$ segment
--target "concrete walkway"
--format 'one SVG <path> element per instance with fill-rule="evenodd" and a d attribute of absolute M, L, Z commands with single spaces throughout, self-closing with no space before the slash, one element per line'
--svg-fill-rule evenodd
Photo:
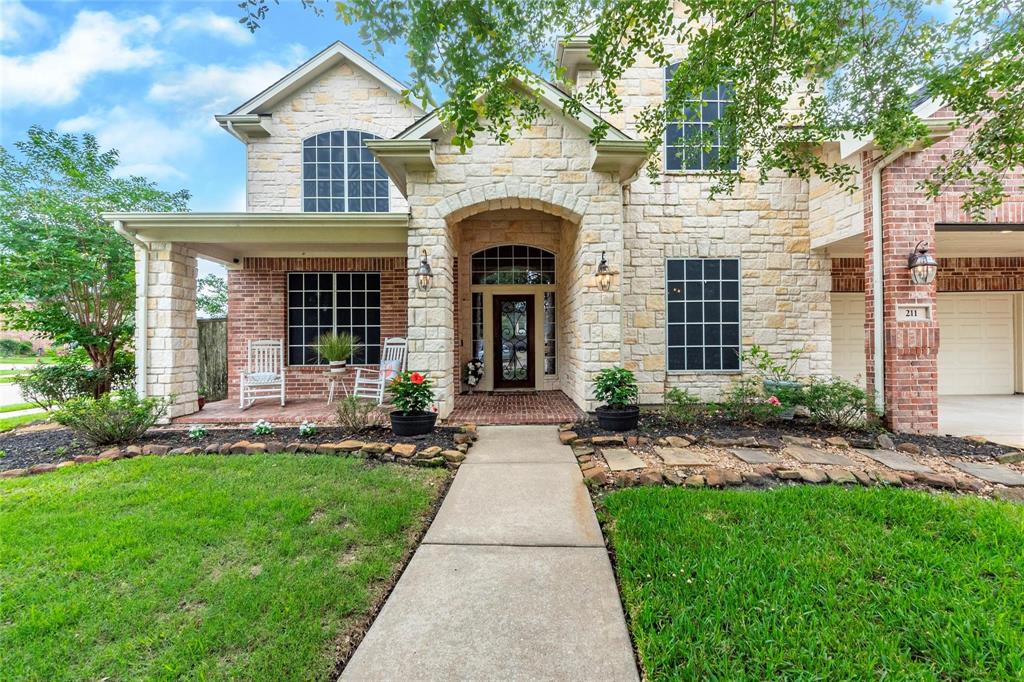
<path fill-rule="evenodd" d="M 461 467 L 438 514 L 406 570 L 341 676 L 341 680 L 638 680 L 638 674 L 612 570 L 590 499 L 571 451 L 558 443 L 556 427 L 481 427 L 480 438 Z"/>

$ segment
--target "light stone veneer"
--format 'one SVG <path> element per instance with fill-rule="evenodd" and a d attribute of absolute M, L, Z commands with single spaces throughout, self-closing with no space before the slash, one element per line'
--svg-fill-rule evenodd
<path fill-rule="evenodd" d="M 395 136 L 423 114 L 418 108 L 402 103 L 398 95 L 358 68 L 345 63 L 330 70 L 318 79 L 273 109 L 269 125 L 271 137 L 251 139 L 247 146 L 247 210 L 255 212 L 302 212 L 302 144 L 305 139 L 322 132 L 337 130 L 356 130 L 387 138 Z M 391 212 L 405 212 L 409 204 L 390 181 Z"/>
<path fill-rule="evenodd" d="M 140 249 L 136 248 L 136 275 L 137 291 L 141 293 L 141 277 L 148 277 L 148 291 L 145 305 L 139 300 L 136 309 L 137 334 L 144 326 L 147 330 L 145 359 L 146 365 L 144 395 L 156 397 L 168 397 L 173 399 L 165 420 L 198 411 L 198 332 L 196 314 L 196 286 L 197 266 L 195 253 L 181 244 L 154 242 L 149 245 L 148 271 L 143 269 Z M 146 314 L 145 325 L 141 324 L 141 314 Z M 142 357 L 136 360 L 141 369 Z"/>
<path fill-rule="evenodd" d="M 620 362 L 622 350 L 621 294 L 616 290 L 601 292 L 592 277 L 603 250 L 614 270 L 622 268 L 622 191 L 615 175 L 590 171 L 591 149 L 584 130 L 553 113 L 509 145 L 500 145 L 483 134 L 465 155 L 451 145 L 449 133 L 437 141 L 436 171 L 411 173 L 407 182 L 411 213 L 409 237 L 409 268 L 415 270 L 421 249 L 426 249 L 436 276 L 430 292 L 414 292 L 409 301 L 410 366 L 428 368 L 437 383 L 439 404 L 442 416 L 450 411 L 457 388 L 453 381 L 454 339 L 452 261 L 458 252 L 452 227 L 465 218 L 496 209 L 522 209 L 545 212 L 572 224 L 563 230 L 561 254 L 569 254 L 568 260 L 558 262 L 564 269 L 567 290 L 560 305 L 559 325 L 574 333 L 565 336 L 559 359 L 565 371 L 561 389 L 587 410 L 596 406 L 590 394 L 590 383 L 598 369 Z"/>

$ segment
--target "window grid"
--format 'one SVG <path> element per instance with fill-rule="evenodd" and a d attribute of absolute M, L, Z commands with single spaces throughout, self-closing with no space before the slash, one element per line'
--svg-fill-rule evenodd
<path fill-rule="evenodd" d="M 323 365 L 327 362 L 319 357 L 316 347 L 318 336 L 327 333 L 348 333 L 358 338 L 362 348 L 350 359 L 353 364 L 377 364 L 380 360 L 380 272 L 305 272 L 288 274 L 288 365 Z"/>
<path fill-rule="evenodd" d="M 324 132 L 306 139 L 303 144 L 303 212 L 389 212 L 390 187 L 387 175 L 363 142 L 378 137 L 369 133 L 352 130 Z"/>
<path fill-rule="evenodd" d="M 738 259 L 669 259 L 666 264 L 667 302 L 667 369 L 678 371 L 740 371 L 740 283 Z"/>
<path fill-rule="evenodd" d="M 731 84 L 722 84 L 717 87 L 707 90 L 699 96 L 688 100 L 684 110 L 684 120 L 667 121 L 665 134 L 666 156 L 666 170 L 717 170 L 719 151 L 722 145 L 721 131 L 715 123 L 724 116 L 727 105 L 733 100 Z M 665 76 L 667 89 L 677 65 L 666 67 Z M 736 157 L 732 157 L 726 167 L 735 171 L 737 164 Z M 709 148 L 704 148 L 709 141 Z"/>
<path fill-rule="evenodd" d="M 553 253 L 535 247 L 520 245 L 507 245 L 488 248 L 473 255 L 472 262 L 472 283 L 476 285 L 497 284 L 555 284 L 555 258 Z"/>
<path fill-rule="evenodd" d="M 544 375 L 552 375 L 556 374 L 556 345 L 555 322 L 555 292 L 544 292 Z"/>

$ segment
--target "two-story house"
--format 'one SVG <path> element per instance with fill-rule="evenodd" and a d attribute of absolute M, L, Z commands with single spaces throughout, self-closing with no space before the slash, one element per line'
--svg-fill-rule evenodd
<path fill-rule="evenodd" d="M 709 200 L 704 158 L 682 158 L 673 150 L 686 125 L 707 125 L 728 102 L 727 87 L 702 100 L 699 120 L 668 126 L 663 174 L 656 183 L 644 175 L 645 144 L 635 136 L 634 117 L 645 104 L 663 95 L 666 68 L 640 63 L 626 71 L 621 83 L 626 110 L 609 118 L 610 133 L 596 146 L 587 139 L 600 114 L 586 110 L 576 119 L 562 114 L 563 92 L 553 85 L 542 88 L 547 117 L 508 145 L 482 136 L 462 154 L 436 116 L 401 101 L 402 84 L 342 43 L 335 43 L 217 122 L 245 146 L 247 212 L 219 214 L 110 215 L 117 229 L 135 242 L 138 264 L 138 361 L 140 392 L 175 396 L 174 416 L 197 410 L 195 291 L 196 256 L 223 262 L 229 271 L 229 391 L 236 396 L 247 340 L 278 339 L 285 341 L 289 397 L 322 397 L 326 388 L 314 341 L 323 331 L 351 331 L 366 345 L 357 362 L 375 364 L 385 337 L 407 337 L 410 368 L 429 372 L 436 384 L 439 411 L 447 416 L 465 385 L 460 368 L 473 356 L 485 360 L 481 391 L 560 391 L 582 409 L 593 409 L 592 378 L 601 368 L 624 364 L 638 376 L 642 403 L 659 403 L 672 386 L 714 399 L 741 373 L 740 352 L 755 343 L 777 353 L 804 348 L 798 371 L 812 375 L 846 374 L 875 387 L 894 428 L 935 431 L 940 392 L 1011 394 L 1024 388 L 1022 349 L 1024 311 L 1024 195 L 1014 195 L 984 224 L 968 224 L 953 194 L 927 203 L 915 186 L 937 154 L 963 141 L 948 135 L 947 113 L 928 100 L 918 113 L 931 121 L 938 145 L 880 159 L 870 140 L 838 141 L 821 151 L 862 166 L 862 188 L 857 194 L 776 174 L 760 185 L 752 175 L 731 195 Z M 923 239 L 941 256 L 938 285 L 913 285 L 908 276 L 907 257 Z M 559 59 L 578 84 L 592 73 L 585 43 L 569 42 L 559 46 Z M 419 288 L 415 274 L 424 258 L 434 275 L 428 289 Z"/>

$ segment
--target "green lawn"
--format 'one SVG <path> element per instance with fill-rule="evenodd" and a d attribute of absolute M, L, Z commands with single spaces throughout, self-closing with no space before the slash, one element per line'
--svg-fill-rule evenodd
<path fill-rule="evenodd" d="M 36 356 L 0 356 L 0 364 L 19 364 L 28 365 L 45 364 L 52 361 L 48 358 L 40 358 Z"/>
<path fill-rule="evenodd" d="M 803 486 L 760 492 L 641 488 L 608 494 L 600 513 L 617 559 L 617 572 L 642 664 L 649 680 L 749 679 L 852 680 L 856 679 L 967 680 L 1024 679 L 1024 508 L 1003 503 L 888 489 L 851 489 Z"/>
<path fill-rule="evenodd" d="M 0 406 L 0 413 L 4 413 L 37 408 L 38 406 L 32 403 L 25 402 L 21 403 Z"/>
<path fill-rule="evenodd" d="M 47 417 L 46 413 L 42 412 L 4 418 L 0 418 L 0 433 L 11 430 L 19 426 L 36 421 L 45 420 Z"/>
<path fill-rule="evenodd" d="M 423 517 L 441 490 L 446 472 L 389 465 L 371 466 L 361 459 L 326 456 L 146 457 L 127 461 L 83 465 L 37 477 L 0 480 L 0 573 L 3 585 L 0 601 L 0 665 L 5 680 L 166 679 L 327 679 L 336 665 L 336 649 L 378 598 L 424 522 Z"/>

